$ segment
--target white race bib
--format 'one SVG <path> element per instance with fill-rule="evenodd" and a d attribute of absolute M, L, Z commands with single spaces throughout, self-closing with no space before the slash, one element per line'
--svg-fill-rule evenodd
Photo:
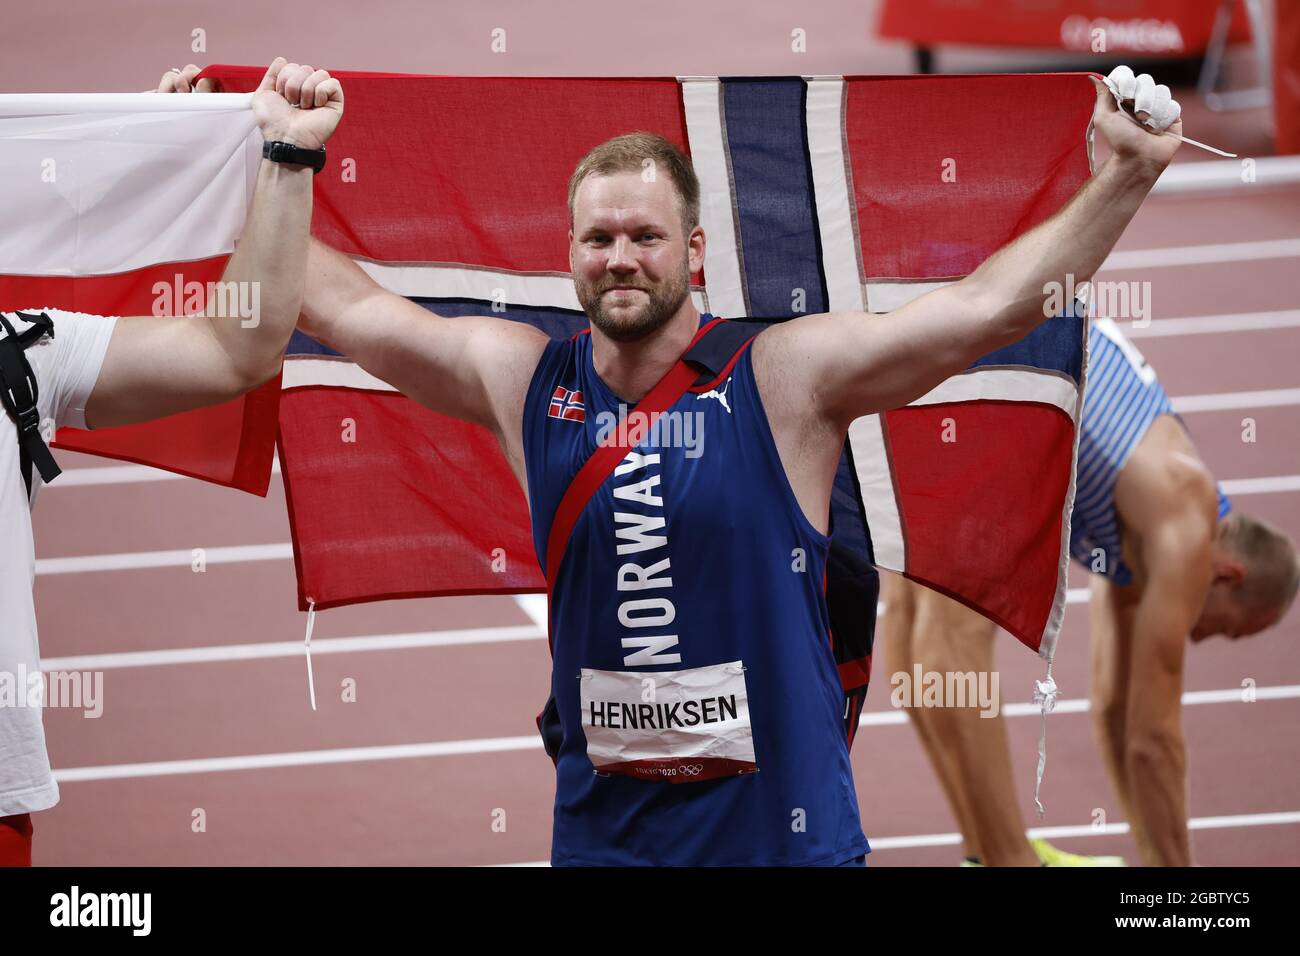
<path fill-rule="evenodd" d="M 589 758 L 599 774 L 617 773 L 644 780 L 687 783 L 756 771 L 743 664 L 738 661 L 697 668 L 658 672 L 630 672 L 581 669 L 581 716 Z"/>

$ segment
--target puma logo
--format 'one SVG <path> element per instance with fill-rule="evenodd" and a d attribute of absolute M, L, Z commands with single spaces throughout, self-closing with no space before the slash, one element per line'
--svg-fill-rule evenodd
<path fill-rule="evenodd" d="M 726 393 L 732 380 L 729 376 L 721 391 L 715 389 L 698 395 L 697 400 L 701 399 L 712 398 L 717 399 L 730 415 L 732 411 L 727 398 Z"/>

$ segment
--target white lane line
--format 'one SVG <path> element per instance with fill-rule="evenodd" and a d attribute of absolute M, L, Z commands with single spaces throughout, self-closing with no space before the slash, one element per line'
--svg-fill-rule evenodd
<path fill-rule="evenodd" d="M 1208 191 L 1231 190 L 1239 193 L 1244 189 L 1257 190 L 1263 187 L 1292 185 L 1300 181 L 1300 157 L 1292 156 L 1252 157 L 1254 177 L 1250 182 L 1243 181 L 1243 158 L 1175 163 L 1166 168 L 1151 191 L 1153 195 L 1193 193 Z M 1243 194 L 1233 198 L 1246 198 Z"/>
<path fill-rule="evenodd" d="M 1182 704 L 1230 703 L 1242 702 L 1242 688 L 1229 688 L 1227 689 L 1186 692 L 1182 695 Z M 1300 696 L 1300 685 L 1275 685 L 1262 688 L 1256 688 L 1254 692 L 1258 700 L 1292 699 Z"/>
<path fill-rule="evenodd" d="M 1300 256 L 1300 239 L 1269 240 L 1132 250 L 1112 252 L 1098 271 L 1140 269 L 1259 260 Z"/>
<path fill-rule="evenodd" d="M 1218 334 L 1300 327 L 1300 310 L 1282 310 L 1246 313 L 1213 315 L 1160 319 L 1141 326 L 1129 322 L 1122 325 L 1123 332 L 1131 338 L 1144 338 L 1207 334 Z"/>
<path fill-rule="evenodd" d="M 275 642 L 206 646 L 133 652 L 121 652 L 41 658 L 41 668 L 45 671 L 84 671 L 297 657 L 305 653 L 302 641 L 279 641 Z M 547 635 L 544 612 L 533 624 L 326 638 L 313 638 L 312 646 L 313 654 L 331 654 L 471 645 L 544 639 Z M 1087 603 L 1091 597 L 1088 588 L 1072 588 L 1067 593 L 1067 604 Z M 515 595 L 515 599 L 523 607 L 525 598 L 540 598 L 544 609 L 546 595 Z M 877 608 L 878 617 L 884 614 L 885 606 L 882 601 Z"/>
<path fill-rule="evenodd" d="M 329 654 L 469 645 L 544 639 L 547 635 L 546 598 L 544 594 L 513 594 L 516 604 L 532 619 L 532 624 L 312 639 L 313 653 Z M 88 671 L 124 668 L 266 659 L 301 656 L 304 651 L 303 642 L 286 641 L 193 647 L 134 652 L 110 652 L 99 654 L 41 658 L 41 668 L 46 671 Z M 1073 588 L 1067 592 L 1067 603 L 1086 603 L 1091 596 L 1088 588 Z M 877 604 L 877 616 L 885 614 L 884 601 Z M 1300 476 L 1296 476 L 1297 487 L 1300 487 Z"/>
<path fill-rule="evenodd" d="M 1242 495 L 1296 491 L 1300 490 L 1300 474 L 1299 475 L 1281 476 L 1224 480 L 1219 483 L 1226 495 Z"/>
<path fill-rule="evenodd" d="M 41 575 L 190 566 L 195 558 L 193 550 L 178 549 L 169 551 L 135 552 L 37 559 L 36 574 Z M 1210 409 L 1300 403 L 1300 389 L 1280 392 L 1229 393 L 1225 396 L 1186 396 L 1172 399 L 1175 409 L 1181 411 L 1201 411 Z M 204 548 L 204 560 L 208 565 L 250 561 L 292 559 L 292 544 L 281 544 Z M 1240 495 L 1300 491 L 1300 474 L 1224 480 L 1222 484 L 1225 494 Z M 543 632 L 547 628 L 545 595 L 516 595 L 516 602 Z M 1204 407 L 1180 407 L 1180 402 L 1189 404 L 1202 400 L 1234 399 L 1237 395 L 1275 397 L 1282 394 L 1290 395 L 1290 401 L 1244 402 L 1238 405 L 1209 403 Z M 1067 603 L 1085 603 L 1088 599 L 1086 589 L 1071 589 L 1067 595 Z"/>
<path fill-rule="evenodd" d="M 1067 588 L 1066 605 L 1073 604 L 1090 603 L 1090 588 Z M 879 601 L 877 605 L 877 618 L 881 617 L 886 613 L 887 605 L 884 601 Z"/>
<path fill-rule="evenodd" d="M 548 609 L 548 598 L 546 594 L 518 594 L 513 596 L 517 605 L 543 634 L 547 633 L 549 628 Z"/>
<path fill-rule="evenodd" d="M 536 734 L 525 736 L 293 752 L 241 756 L 71 768 L 54 771 L 54 777 L 60 784 L 89 781 L 204 773 L 401 759 L 468 755 L 523 750 L 541 749 L 541 738 Z"/>
<path fill-rule="evenodd" d="M 204 773 L 400 759 L 473 755 L 499 752 L 541 749 L 541 737 L 533 735 L 279 753 L 70 768 L 54 771 L 55 779 L 60 783 Z M 1226 703 L 1241 700 L 1241 689 L 1229 689 L 1184 694 L 1184 703 Z M 1256 700 L 1274 700 L 1300 697 L 1300 685 L 1257 688 Z M 907 715 L 900 711 L 864 715 L 862 724 L 886 725 L 904 723 Z M 1087 700 L 1058 701 L 1054 713 L 1077 713 L 1087 711 Z M 1037 716 L 1038 710 L 1034 704 L 1011 704 L 1003 708 L 1003 713 L 1012 716 Z"/>
<path fill-rule="evenodd" d="M 550 860 L 544 860 L 542 861 L 537 861 L 518 863 L 494 864 L 487 864 L 483 866 L 493 868 L 508 868 L 531 867 L 551 867 Z"/>
<path fill-rule="evenodd" d="M 1182 696 L 1182 704 L 1189 705 L 1232 703 L 1245 703 L 1242 698 L 1243 688 L 1228 688 L 1215 690 L 1185 692 Z M 901 710 L 863 712 L 859 726 L 888 726 L 906 723 L 908 718 L 905 712 Z M 1280 700 L 1300 698 L 1300 685 L 1279 685 L 1254 689 L 1256 702 L 1263 700 Z M 1005 704 L 1001 707 L 1001 714 L 1006 717 L 1038 717 L 1041 713 L 1038 705 L 1028 702 Z M 1091 708 L 1088 699 L 1067 699 L 1057 701 L 1052 714 L 1072 713 L 1085 713 Z"/>
<path fill-rule="evenodd" d="M 1179 396 L 1171 397 L 1171 402 L 1175 411 L 1181 413 L 1238 409 L 1246 409 L 1300 404 L 1300 388 L 1282 389 Z"/>
<path fill-rule="evenodd" d="M 40 665 L 44 671 L 92 671 L 122 668 L 234 661 L 303 656 L 304 648 L 302 640 L 264 643 L 210 646 L 149 651 L 43 658 Z M 524 625 L 328 638 L 314 638 L 311 645 L 313 655 L 485 644 L 546 638 L 545 631 L 529 623 Z"/>
<path fill-rule="evenodd" d="M 179 480 L 187 478 L 187 476 L 144 465 L 117 465 L 115 466 L 95 466 L 71 468 L 66 470 L 52 483 L 42 486 L 42 494 L 48 494 L 50 489 L 96 486 L 131 483 Z M 280 474 L 280 463 L 277 455 L 273 461 L 272 474 Z"/>
<path fill-rule="evenodd" d="M 1198 830 L 1225 829 L 1259 826 L 1293 825 L 1300 822 L 1300 812 L 1293 811 L 1191 818 L 1188 822 L 1189 829 Z M 868 837 L 872 851 L 937 846 L 953 846 L 962 843 L 961 833 L 939 833 L 889 837 Z M 1117 835 L 1128 834 L 1130 827 L 1125 821 L 1101 826 L 1083 825 L 1028 828 L 1027 835 L 1032 838 L 1055 839 Z M 550 867 L 550 862 L 545 860 L 494 865 L 500 867 Z"/>
<path fill-rule="evenodd" d="M 287 543 L 144 552 L 134 552 L 36 559 L 36 575 L 44 575 L 172 567 L 190 567 L 197 557 L 195 552 L 201 550 L 205 565 L 255 561 L 292 559 L 292 544 Z"/>
<path fill-rule="evenodd" d="M 1275 812 L 1267 813 L 1193 818 L 1188 821 L 1189 829 L 1201 830 L 1276 825 L 1292 825 L 1300 822 L 1300 812 Z M 1129 824 L 1121 822 L 1102 826 L 1084 825 L 1029 828 L 1027 832 L 1031 838 L 1056 839 L 1078 837 L 1089 837 L 1124 834 L 1129 832 Z M 907 836 L 868 838 L 873 850 L 898 849 L 931 846 L 959 845 L 963 839 L 959 833 L 944 833 Z"/>
<path fill-rule="evenodd" d="M 143 465 L 121 465 L 86 467 L 65 470 L 54 482 L 42 487 L 42 494 L 48 494 L 50 489 L 144 482 L 178 480 L 187 477 L 182 475 Z"/>

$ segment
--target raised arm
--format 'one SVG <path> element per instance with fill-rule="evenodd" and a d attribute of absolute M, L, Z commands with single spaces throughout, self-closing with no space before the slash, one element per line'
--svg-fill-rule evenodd
<path fill-rule="evenodd" d="M 905 405 L 965 368 L 981 356 L 1020 339 L 1050 315 L 1045 306 L 1050 282 L 1064 285 L 1071 274 L 1076 285 L 1090 278 L 1108 255 L 1177 148 L 1178 139 L 1146 130 L 1120 112 L 1105 85 L 1093 78 L 1098 90 L 1092 123 L 1112 146 L 1112 155 L 1058 213 L 995 253 L 967 278 L 926 295 L 889 314 L 835 313 L 799 318 L 766 331 L 766 354 L 796 356 L 791 372 L 814 398 L 816 413 L 842 426 L 862 415 Z M 1174 123 L 1169 132 L 1179 133 L 1182 124 Z"/>
<path fill-rule="evenodd" d="M 314 239 L 310 243 L 306 293 L 300 326 L 307 334 L 354 360 L 358 365 L 430 409 L 504 433 L 519 420 L 527 384 L 547 342 L 546 334 L 521 323 L 485 317 L 443 317 L 381 287 L 348 257 Z"/>
<path fill-rule="evenodd" d="M 234 295 L 218 295 L 217 314 L 186 317 L 134 316 L 118 319 L 98 378 L 85 410 L 90 427 L 108 427 L 140 422 L 230 400 L 276 375 L 301 305 L 312 202 L 312 172 L 308 167 L 261 161 L 255 192 L 243 232 L 220 280 Z M 341 84 L 325 72 L 275 59 L 253 97 L 253 109 L 265 141 L 284 141 L 312 151 L 324 146 L 344 111 Z M 195 66 L 170 80 L 170 89 L 188 90 Z M 241 301 L 256 304 L 249 317 L 228 305 Z"/>

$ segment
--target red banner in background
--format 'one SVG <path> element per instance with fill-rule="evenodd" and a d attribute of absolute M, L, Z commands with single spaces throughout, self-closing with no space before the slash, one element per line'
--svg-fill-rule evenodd
<path fill-rule="evenodd" d="M 910 41 L 916 45 L 955 44 L 1006 47 L 1036 47 L 1102 55 L 1193 56 L 1205 52 L 1220 0 L 982 0 L 976 4 L 963 0 L 884 0 L 878 31 L 879 36 Z M 1237 3 L 1229 39 L 1233 41 L 1249 39 L 1249 29 L 1242 5 Z M 1105 50 L 1096 50 L 1097 30 L 1104 31 Z"/>
<path fill-rule="evenodd" d="M 1280 155 L 1300 154 L 1300 3 L 1295 0 L 1275 0 L 1274 90 L 1275 152 Z"/>

